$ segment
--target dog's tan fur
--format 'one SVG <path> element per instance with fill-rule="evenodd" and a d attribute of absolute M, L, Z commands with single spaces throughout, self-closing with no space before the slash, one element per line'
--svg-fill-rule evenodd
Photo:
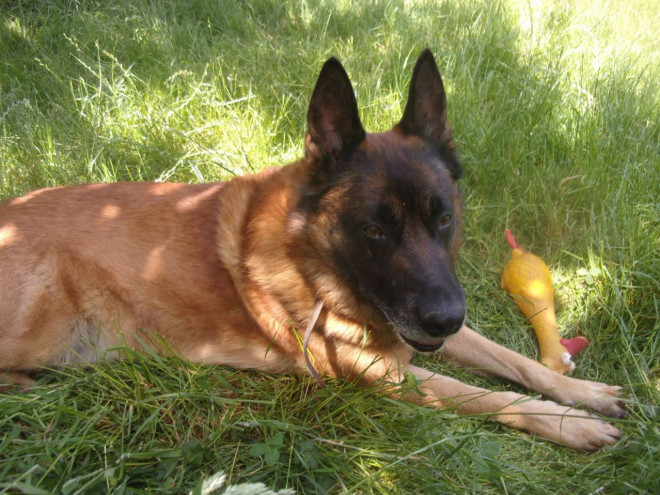
<path fill-rule="evenodd" d="M 7 383 L 30 384 L 28 373 L 45 366 L 93 362 L 121 343 L 138 348 L 156 334 L 190 361 L 283 373 L 306 371 L 300 337 L 318 300 L 324 305 L 308 346 L 316 369 L 327 375 L 360 380 L 364 385 L 401 381 L 408 370 L 418 378 L 418 391 L 405 392 L 407 400 L 439 408 L 455 407 L 461 413 L 489 413 L 498 421 L 574 448 L 589 450 L 614 442 L 621 434 L 611 425 L 571 405 L 579 405 L 616 418 L 624 413 L 618 401 L 618 388 L 563 376 L 494 343 L 466 327 L 444 341 L 443 356 L 451 362 L 513 381 L 566 405 L 531 399 L 512 392 L 489 392 L 409 364 L 414 351 L 398 337 L 381 315 L 356 295 L 333 268 L 302 242 L 302 226 L 307 220 L 290 212 L 301 199 L 301 184 L 308 182 L 315 169 L 314 154 L 287 166 L 219 184 L 192 185 L 152 183 L 126 183 L 55 188 L 36 191 L 0 205 L 0 368 Z M 366 137 L 365 148 L 418 139 L 395 130 Z M 316 218 L 315 245 L 327 245 L 334 218 Z"/>

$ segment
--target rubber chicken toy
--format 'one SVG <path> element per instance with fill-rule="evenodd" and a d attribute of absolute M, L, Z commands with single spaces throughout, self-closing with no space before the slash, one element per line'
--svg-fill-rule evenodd
<path fill-rule="evenodd" d="M 561 339 L 558 333 L 554 307 L 553 287 L 549 270 L 542 259 L 526 251 L 517 245 L 511 231 L 506 229 L 506 237 L 512 248 L 511 259 L 505 267 L 501 279 L 501 287 L 513 296 L 521 311 L 533 326 L 538 340 L 541 357 L 541 362 L 553 370 L 562 374 L 570 372 L 576 367 L 571 358 L 589 345 L 589 341 L 583 337 L 579 337 L 572 339 Z"/>

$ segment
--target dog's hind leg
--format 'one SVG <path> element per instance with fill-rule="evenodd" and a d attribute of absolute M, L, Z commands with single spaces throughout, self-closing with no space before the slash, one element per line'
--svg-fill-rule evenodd
<path fill-rule="evenodd" d="M 442 349 L 443 356 L 449 362 L 462 367 L 468 367 L 479 373 L 496 376 L 519 384 L 556 401 L 573 406 L 585 407 L 607 416 L 616 418 L 624 416 L 625 412 L 619 400 L 620 387 L 611 386 L 600 383 L 576 379 L 557 373 L 537 362 L 491 341 L 469 328 L 464 326 L 459 332 L 447 339 Z"/>
<path fill-rule="evenodd" d="M 0 393 L 14 392 L 18 390 L 25 390 L 29 389 L 34 385 L 34 381 L 28 374 L 18 371 L 5 371 L 0 373 Z"/>

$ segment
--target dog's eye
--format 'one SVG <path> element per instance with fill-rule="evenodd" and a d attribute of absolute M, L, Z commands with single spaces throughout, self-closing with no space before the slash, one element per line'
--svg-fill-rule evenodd
<path fill-rule="evenodd" d="M 370 238 L 374 239 L 381 240 L 385 238 L 385 234 L 381 228 L 375 225 L 369 225 L 363 229 L 363 233 Z"/>
<path fill-rule="evenodd" d="M 450 225 L 452 217 L 451 215 L 446 215 L 442 217 L 439 222 L 439 228 L 441 228 L 441 229 Z"/>

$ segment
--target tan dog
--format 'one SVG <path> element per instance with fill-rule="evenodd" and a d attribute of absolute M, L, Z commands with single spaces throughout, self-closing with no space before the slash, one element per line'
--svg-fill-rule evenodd
<path fill-rule="evenodd" d="M 574 448 L 595 449 L 618 439 L 618 429 L 580 410 L 547 401 L 533 400 L 512 392 L 489 392 L 408 364 L 415 350 L 432 352 L 444 345 L 443 356 L 452 362 L 516 382 L 568 406 L 576 404 L 615 418 L 623 414 L 616 387 L 568 378 L 485 339 L 463 325 L 466 301 L 453 269 L 461 231 L 461 197 L 457 182 L 463 171 L 453 148 L 442 81 L 430 51 L 423 51 L 414 70 L 407 105 L 401 122 L 386 133 L 366 134 L 360 122 L 352 86 L 341 64 L 332 58 L 323 66 L 309 106 L 305 158 L 285 167 L 219 184 L 196 185 L 145 183 L 100 184 L 39 190 L 0 205 L 0 365 L 6 383 L 29 385 L 29 373 L 44 366 L 92 362 L 120 343 L 139 348 L 143 342 L 163 341 L 194 362 L 286 373 L 308 369 L 301 333 L 310 324 L 308 353 L 315 369 L 326 375 L 360 380 L 365 385 L 400 382 L 412 371 L 418 387 L 387 387 L 392 394 L 437 408 L 455 407 L 460 413 L 491 413 L 495 420 Z"/>

